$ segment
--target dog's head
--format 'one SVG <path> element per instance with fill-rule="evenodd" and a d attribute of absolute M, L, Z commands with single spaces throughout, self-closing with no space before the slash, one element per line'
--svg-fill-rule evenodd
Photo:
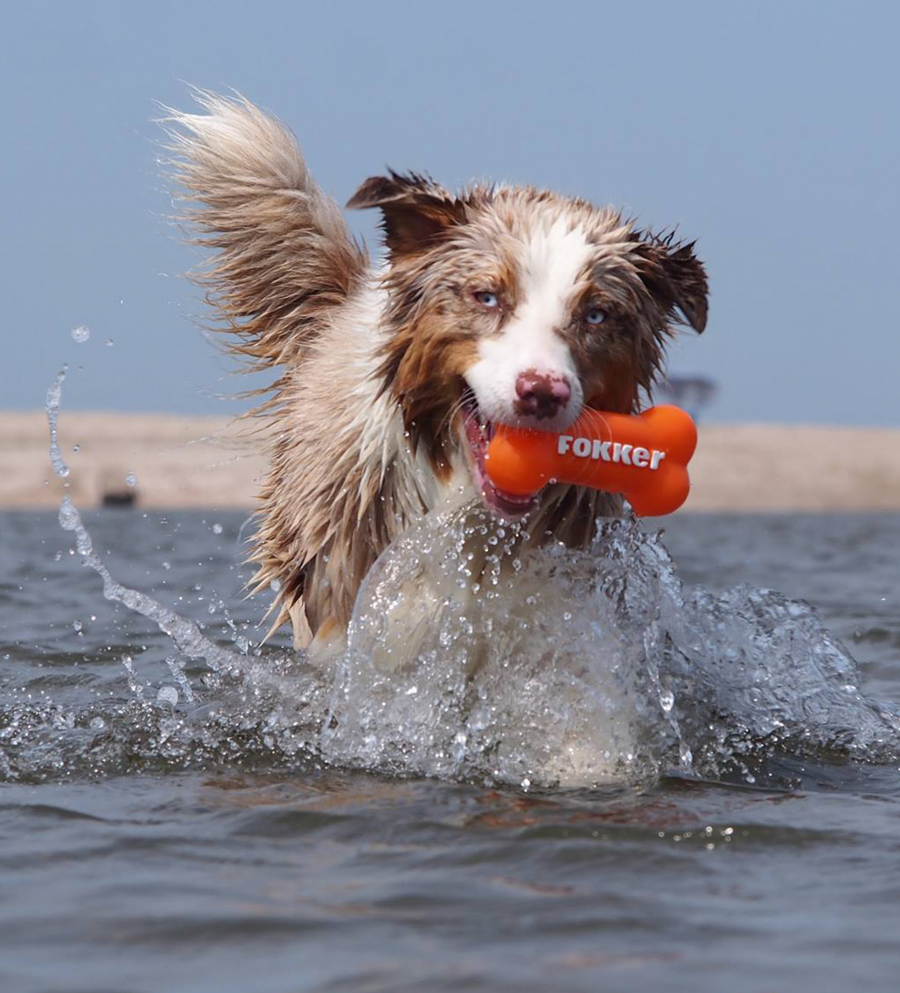
<path fill-rule="evenodd" d="M 484 455 L 495 423 L 558 431 L 573 423 L 584 405 L 622 413 L 636 410 L 642 390 L 649 394 L 662 361 L 665 341 L 682 318 L 699 332 L 706 326 L 707 284 L 704 268 L 689 246 L 637 230 L 615 210 L 529 188 L 475 186 L 456 197 L 424 176 L 392 174 L 367 180 L 348 203 L 350 207 L 380 207 L 390 260 L 386 275 L 390 337 L 381 370 L 385 387 L 398 398 L 413 445 L 425 445 L 437 476 L 449 473 L 451 450 L 459 445 L 467 452 L 474 479 L 489 507 L 505 515 L 522 514 L 531 503 L 498 490 L 484 477 Z"/>

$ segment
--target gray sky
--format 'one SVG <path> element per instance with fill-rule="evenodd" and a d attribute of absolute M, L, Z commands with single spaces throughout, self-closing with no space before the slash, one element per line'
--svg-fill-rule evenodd
<path fill-rule="evenodd" d="M 449 186 L 477 177 L 533 183 L 621 206 L 651 227 L 677 225 L 708 264 L 712 289 L 710 326 L 700 339 L 686 333 L 671 354 L 671 371 L 709 374 L 722 386 L 711 420 L 900 424 L 895 385 L 900 357 L 896 310 L 900 208 L 900 67 L 900 3 L 730 2 L 378 3 L 154 3 L 4 3 L 0 14 L 2 107 L 2 276 L 4 351 L 0 366 L 0 409 L 36 408 L 61 362 L 73 365 L 65 401 L 67 408 L 219 413 L 241 407 L 214 397 L 246 387 L 191 323 L 204 309 L 180 274 L 197 260 L 165 219 L 171 205 L 158 172 L 153 100 L 187 107 L 189 83 L 212 89 L 234 88 L 276 113 L 295 131 L 321 184 L 343 203 L 363 178 L 390 166 L 426 170 Z M 372 243 L 374 216 L 352 213 L 349 223 Z M 81 324 L 91 328 L 90 341 L 76 345 L 70 331 Z"/>

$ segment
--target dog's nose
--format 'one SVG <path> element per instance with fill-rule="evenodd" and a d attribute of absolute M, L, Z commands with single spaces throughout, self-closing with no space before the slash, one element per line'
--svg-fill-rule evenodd
<path fill-rule="evenodd" d="M 571 397 L 571 388 L 568 379 L 563 376 L 529 370 L 517 376 L 516 385 L 517 399 L 514 404 L 516 413 L 521 416 L 530 416 L 539 419 L 553 418 L 568 404 Z"/>

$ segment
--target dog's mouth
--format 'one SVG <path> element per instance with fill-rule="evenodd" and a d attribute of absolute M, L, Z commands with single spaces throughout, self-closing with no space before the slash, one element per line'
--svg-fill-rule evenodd
<path fill-rule="evenodd" d="M 499 488 L 488 478 L 485 468 L 485 460 L 489 443 L 494 435 L 494 424 L 480 410 L 474 396 L 467 390 L 462 400 L 463 429 L 470 457 L 470 466 L 476 486 L 479 490 L 486 506 L 492 511 L 503 517 L 512 518 L 520 517 L 533 510 L 537 503 L 537 495 L 526 496 L 510 493 Z"/>

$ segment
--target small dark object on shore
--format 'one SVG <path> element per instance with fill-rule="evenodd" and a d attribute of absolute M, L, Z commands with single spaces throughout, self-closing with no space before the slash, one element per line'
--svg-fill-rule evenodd
<path fill-rule="evenodd" d="M 134 507 L 137 503 L 138 493 L 134 490 L 112 490 L 103 492 L 102 499 L 102 507 L 109 508 L 115 507 L 128 508 Z"/>

